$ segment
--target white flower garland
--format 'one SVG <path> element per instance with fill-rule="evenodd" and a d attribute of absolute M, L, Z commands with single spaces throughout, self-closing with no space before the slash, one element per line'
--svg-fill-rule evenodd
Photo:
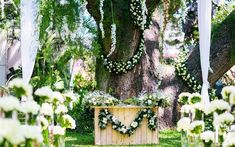
<path fill-rule="evenodd" d="M 201 86 L 194 77 L 190 74 L 188 70 L 185 61 L 186 63 L 187 57 L 187 53 L 186 51 L 182 51 L 179 55 L 179 56 L 178 62 L 175 67 L 176 69 L 177 75 L 181 77 L 186 84 L 196 92 L 200 91 L 201 87 Z"/>
<path fill-rule="evenodd" d="M 109 121 L 111 124 L 113 129 L 121 133 L 121 134 L 125 134 L 132 135 L 136 129 L 137 129 L 144 117 L 146 117 L 148 120 L 148 128 L 151 130 L 155 130 L 157 127 L 157 117 L 155 114 L 155 112 L 148 108 L 139 111 L 137 116 L 134 120 L 129 127 L 126 126 L 121 122 L 114 116 L 107 110 L 109 109 L 104 109 L 100 110 L 99 117 L 99 126 L 101 129 L 105 129 Z"/>
<path fill-rule="evenodd" d="M 116 24 L 113 23 L 111 26 L 111 40 L 112 44 L 111 45 L 111 49 L 108 55 L 107 56 L 108 58 L 111 54 L 112 55 L 116 48 Z"/>
<path fill-rule="evenodd" d="M 101 17 L 100 21 L 99 26 L 101 33 L 102 38 L 105 38 L 105 34 L 103 26 L 103 22 L 104 16 L 103 6 L 104 0 L 100 0 L 99 10 L 100 12 L 100 17 Z"/>
<path fill-rule="evenodd" d="M 139 27 L 140 27 L 141 30 L 144 30 L 146 26 L 147 20 L 147 15 L 148 13 L 146 5 L 146 0 L 131 0 L 130 7 L 130 12 L 132 13 L 132 17 L 133 19 L 135 24 Z"/>
<path fill-rule="evenodd" d="M 127 71 L 132 70 L 138 62 L 142 56 L 144 49 L 144 39 L 142 38 L 139 45 L 137 52 L 135 53 L 133 57 L 126 62 L 120 61 L 113 61 L 107 58 L 108 57 L 100 56 L 103 58 L 104 62 L 103 65 L 104 63 L 105 68 L 107 68 L 109 72 L 112 72 L 116 74 L 125 73 L 127 73 Z"/>

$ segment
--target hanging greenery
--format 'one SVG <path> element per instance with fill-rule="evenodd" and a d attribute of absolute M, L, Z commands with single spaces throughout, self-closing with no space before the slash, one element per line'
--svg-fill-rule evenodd
<path fill-rule="evenodd" d="M 99 126 L 101 129 L 105 129 L 109 121 L 110 124 L 111 123 L 113 129 L 117 131 L 122 134 L 128 134 L 129 136 L 133 134 L 135 130 L 139 127 L 143 119 L 146 118 L 148 119 L 148 128 L 153 131 L 157 128 L 157 116 L 156 116 L 154 111 L 149 108 L 145 108 L 147 109 L 140 110 L 137 115 L 137 116 L 132 123 L 128 127 L 126 126 L 121 122 L 114 116 L 110 113 L 108 109 L 104 109 L 100 110 L 99 116 Z"/>
<path fill-rule="evenodd" d="M 148 11 L 146 6 L 146 2 L 145 0 L 141 1 L 137 0 L 132 0 L 130 3 L 130 8 L 131 16 L 133 20 L 135 25 L 140 29 L 142 34 L 141 35 L 139 44 L 137 49 L 134 55 L 127 61 L 126 62 L 122 61 L 114 61 L 108 58 L 114 52 L 116 43 L 116 34 L 114 31 L 113 26 L 111 30 L 112 30 L 111 37 L 112 43 L 110 51 L 111 52 L 107 55 L 102 55 L 101 57 L 103 60 L 103 64 L 106 69 L 108 69 L 108 71 L 113 73 L 118 74 L 126 73 L 134 68 L 136 64 L 138 64 L 140 59 L 141 59 L 144 49 L 144 42 L 143 33 L 145 29 L 147 26 L 147 21 Z M 102 38 L 106 37 L 105 36 L 105 33 L 103 27 L 103 23 L 102 23 L 104 15 L 103 6 L 104 0 L 100 0 L 100 4 L 99 9 L 101 17 L 100 21 L 99 28 L 100 29 Z M 116 26 L 113 21 L 113 24 L 111 24 Z M 116 31 L 116 27 L 115 26 L 115 31 Z M 112 7 L 112 3 L 111 1 L 111 5 Z"/>

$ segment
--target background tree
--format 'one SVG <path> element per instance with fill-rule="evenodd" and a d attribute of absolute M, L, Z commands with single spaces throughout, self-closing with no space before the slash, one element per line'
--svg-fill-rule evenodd
<path fill-rule="evenodd" d="M 130 97 L 134 97 L 144 92 L 151 93 L 162 89 L 166 93 L 171 94 L 174 98 L 187 87 L 180 78 L 176 76 L 174 67 L 165 64 L 161 62 L 161 51 L 159 45 L 161 20 L 162 14 L 156 6 L 159 5 L 159 1 L 147 0 L 146 4 L 149 12 L 154 11 L 152 19 L 152 24 L 147 30 L 146 28 L 144 37 L 145 41 L 145 51 L 139 63 L 135 66 L 133 70 L 129 71 L 125 74 L 120 74 L 110 73 L 104 68 L 102 59 L 97 59 L 96 76 L 98 87 L 98 89 L 108 92 L 121 99 L 125 99 Z M 109 52 L 111 44 L 110 31 L 113 18 L 117 26 L 117 47 L 114 53 L 111 57 L 112 60 L 116 60 L 126 61 L 133 56 L 134 53 L 137 48 L 141 34 L 138 28 L 135 26 L 131 17 L 129 2 L 122 0 L 112 0 L 112 7 L 109 0 L 104 2 L 103 10 L 104 12 L 104 19 L 103 23 L 104 27 L 104 31 L 106 35 L 104 39 L 99 38 L 102 49 L 103 52 L 107 54 Z M 234 35 L 234 27 L 235 12 L 232 12 L 222 24 L 213 36 L 210 61 L 211 61 L 211 67 L 214 72 L 209 75 L 209 80 L 212 87 L 218 79 L 223 76 L 224 73 L 231 68 L 234 63 L 232 59 L 234 48 Z M 189 56 L 186 63 L 190 73 L 199 81 L 201 81 L 200 61 L 198 48 L 194 48 Z M 164 110 L 161 114 L 161 126 L 170 126 L 176 120 L 177 112 L 177 100 L 173 99 L 173 108 Z M 87 7 L 89 12 L 94 18 L 98 26 L 100 20 L 99 1 L 93 0 L 87 0 L 88 4 Z M 113 11 L 113 15 L 109 12 Z M 164 70 L 164 73 L 160 72 Z M 111 6 L 113 10 L 111 10 Z"/>

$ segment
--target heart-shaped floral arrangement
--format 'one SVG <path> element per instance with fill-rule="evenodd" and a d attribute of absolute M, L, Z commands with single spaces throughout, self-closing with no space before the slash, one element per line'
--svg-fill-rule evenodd
<path fill-rule="evenodd" d="M 156 130 L 157 126 L 157 116 L 156 116 L 154 111 L 149 108 L 145 108 L 145 109 L 139 111 L 136 118 L 134 120 L 130 125 L 131 126 L 126 126 L 114 116 L 113 115 L 108 109 L 101 109 L 99 115 L 99 126 L 101 129 L 105 129 L 109 121 L 109 123 L 111 123 L 113 129 L 121 133 L 122 134 L 128 134 L 129 136 L 133 134 L 134 132 L 139 126 L 143 119 L 143 118 L 147 118 L 148 120 L 148 128 L 153 131 Z"/>

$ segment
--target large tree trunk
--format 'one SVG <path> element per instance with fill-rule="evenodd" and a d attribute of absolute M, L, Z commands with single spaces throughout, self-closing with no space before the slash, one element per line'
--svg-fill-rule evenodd
<path fill-rule="evenodd" d="M 139 64 L 132 70 L 125 74 L 116 75 L 115 73 L 110 73 L 105 69 L 103 65 L 102 60 L 97 59 L 96 77 L 97 83 L 100 90 L 106 91 L 119 98 L 123 99 L 135 96 L 142 92 L 152 92 L 157 86 L 157 82 L 155 78 L 154 71 L 156 71 L 156 67 L 151 63 L 155 63 L 154 59 L 157 59 L 158 53 L 156 52 L 158 48 L 157 44 L 158 36 L 157 37 L 159 28 L 153 27 L 151 33 L 146 33 L 145 39 L 146 43 L 146 52 L 143 56 Z M 112 15 L 113 15 L 113 19 L 117 25 L 117 45 L 115 52 L 111 55 L 111 59 L 115 61 L 126 61 L 132 57 L 136 50 L 138 46 L 141 34 L 139 28 L 134 25 L 129 9 L 129 3 L 125 0 L 112 0 L 113 10 L 113 14 L 111 8 L 111 1 L 104 1 L 104 8 L 103 6 L 104 14 L 104 19 L 103 23 L 105 32 L 105 38 L 100 42 L 102 48 L 107 55 L 111 47 L 110 30 L 112 22 Z M 99 11 L 99 2 L 92 0 L 88 0 L 88 10 L 95 19 L 98 25 L 100 20 Z M 157 1 L 151 0 L 147 0 L 147 6 L 152 7 L 157 5 Z"/>
<path fill-rule="evenodd" d="M 121 99 L 138 96 L 142 92 L 148 92 L 150 93 L 159 90 L 171 95 L 173 100 L 172 107 L 169 109 L 160 110 L 160 127 L 172 126 L 176 122 L 178 114 L 177 107 L 177 95 L 185 89 L 185 86 L 179 77 L 176 76 L 174 67 L 162 64 L 160 61 L 159 42 L 160 18 L 161 16 L 156 8 L 153 18 L 153 23 L 150 27 L 150 29 L 145 30 L 145 52 L 139 64 L 132 70 L 125 74 L 117 75 L 113 73 L 109 73 L 103 66 L 101 59 L 97 59 L 96 78 L 99 89 L 108 92 Z M 137 47 L 140 36 L 140 32 L 133 23 L 129 10 L 129 6 L 125 0 L 113 0 L 114 19 L 117 26 L 117 47 L 114 53 L 111 57 L 114 60 L 120 60 L 125 61 L 132 57 Z M 218 33 L 217 37 L 213 39 L 211 55 L 211 66 L 215 73 L 210 74 L 209 80 L 214 84 L 216 80 L 220 78 L 232 65 L 230 59 L 228 52 L 234 49 L 234 33 L 230 33 L 235 29 L 234 23 L 228 23 L 231 22 L 235 22 L 233 13 L 230 20 L 224 23 Z M 104 25 L 106 37 L 100 42 L 102 48 L 107 55 L 111 46 L 110 31 L 111 22 L 112 24 L 110 1 L 105 1 L 104 6 Z M 188 64 L 190 72 L 200 79 L 201 75 L 200 68 L 199 49 L 194 49 L 188 59 Z M 88 3 L 87 7 L 89 12 L 95 19 L 97 24 L 99 24 L 100 17 L 99 12 L 99 1 L 95 0 L 88 0 Z M 159 77 L 159 72 L 161 75 L 161 85 L 158 87 Z"/>

